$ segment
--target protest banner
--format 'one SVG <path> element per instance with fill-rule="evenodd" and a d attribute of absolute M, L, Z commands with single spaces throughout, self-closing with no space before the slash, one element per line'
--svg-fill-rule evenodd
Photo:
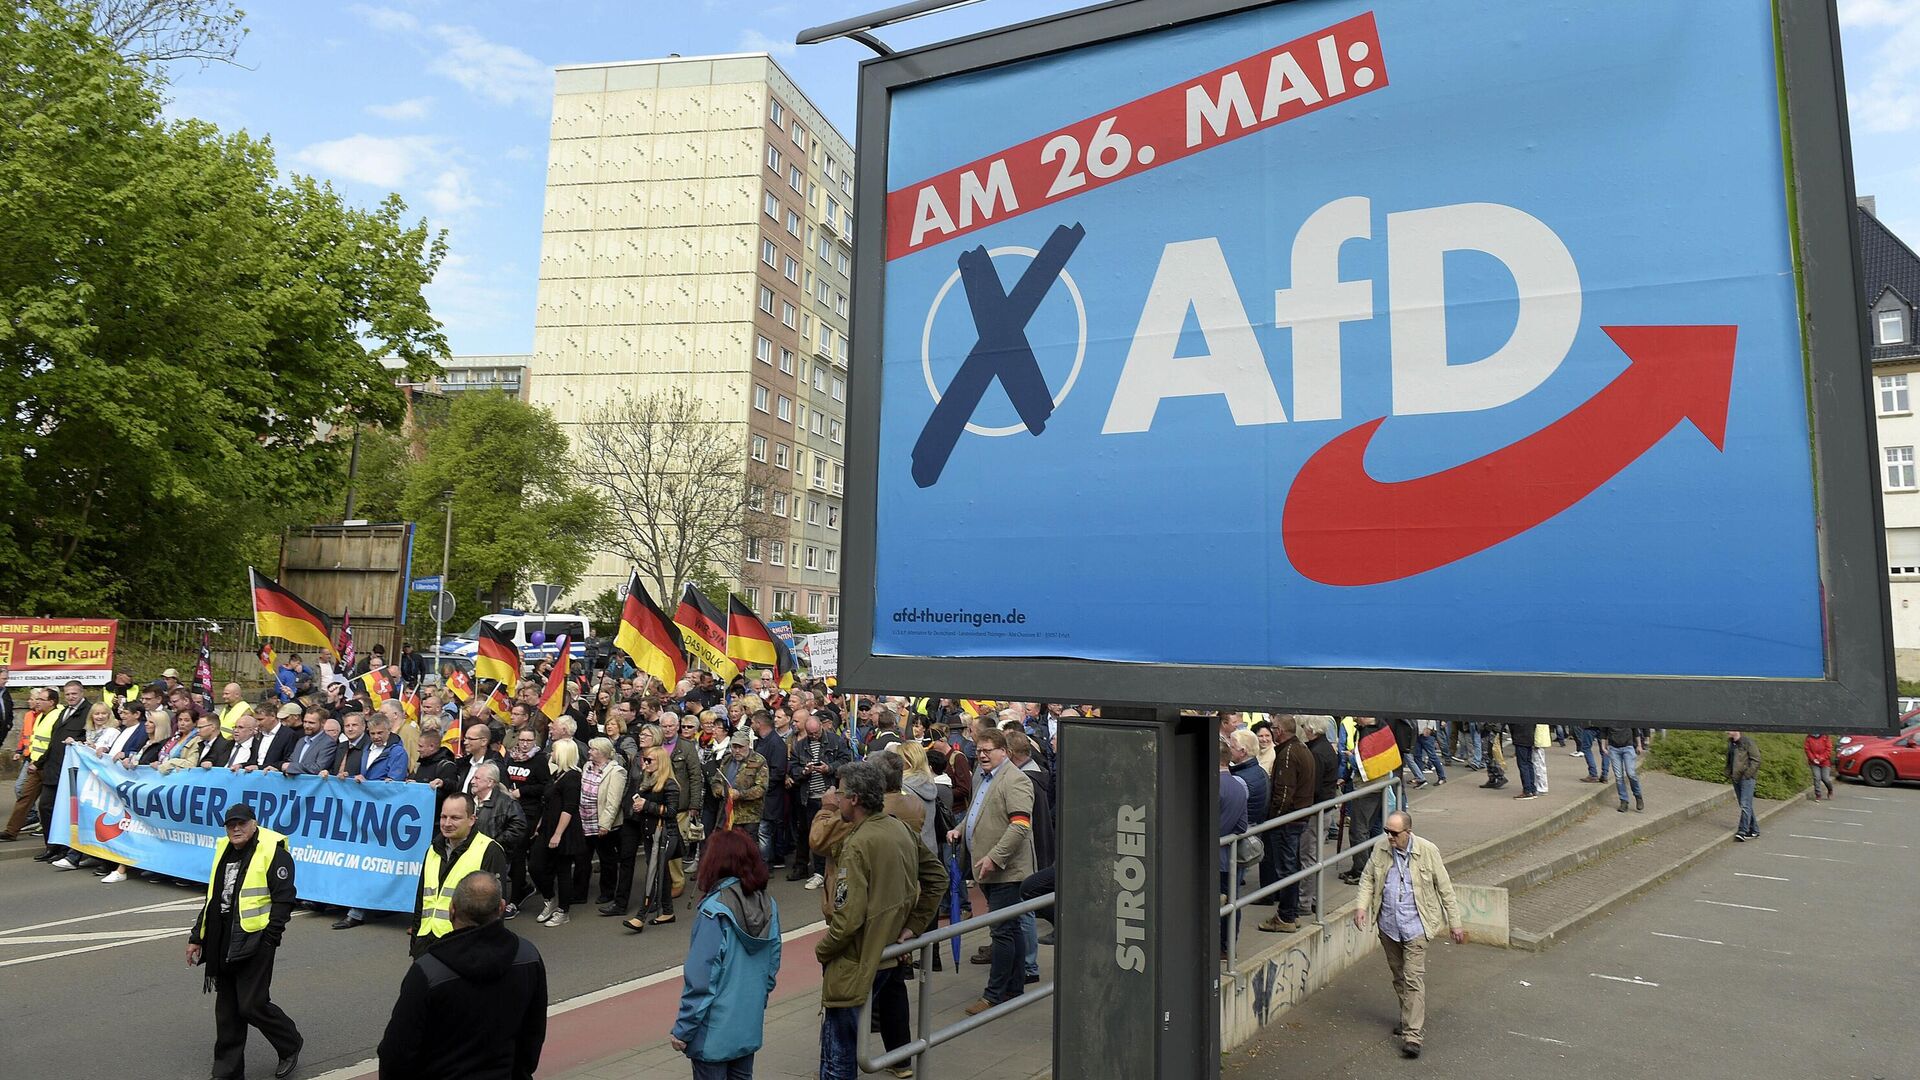
<path fill-rule="evenodd" d="M 8 618 L 0 619 L 0 665 L 11 669 L 11 686 L 58 686 L 73 679 L 89 685 L 103 685 L 111 679 L 118 620 L 106 619 Z"/>
<path fill-rule="evenodd" d="M 801 636 L 802 654 L 809 662 L 810 672 L 813 677 L 837 676 L 839 635 L 836 631 Z"/>
<path fill-rule="evenodd" d="M 294 862 L 300 899 L 384 911 L 410 911 L 414 905 L 424 854 L 433 834 L 433 791 L 424 785 L 393 782 L 358 783 L 350 779 L 284 775 L 274 772 L 235 773 L 221 768 L 184 770 L 164 775 L 149 766 L 131 769 L 82 751 L 69 754 L 59 784 L 56 820 L 50 824 L 50 841 L 96 857 L 192 881 L 207 881 L 228 806 L 250 804 L 261 826 L 287 835 Z"/>

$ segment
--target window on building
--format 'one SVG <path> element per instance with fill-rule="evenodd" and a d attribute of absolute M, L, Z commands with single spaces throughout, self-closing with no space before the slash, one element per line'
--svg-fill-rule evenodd
<path fill-rule="evenodd" d="M 818 570 L 818 548 L 814 545 L 805 545 L 805 569 L 812 570 Z"/>
<path fill-rule="evenodd" d="M 790 614 L 793 609 L 793 603 L 794 593 L 786 590 L 775 590 L 773 594 L 774 600 L 774 609 L 777 614 Z"/>
<path fill-rule="evenodd" d="M 807 145 L 806 134 L 804 130 L 796 120 L 791 130 L 791 134 L 796 146 L 800 148 L 804 151 Z"/>
<path fill-rule="evenodd" d="M 774 294 L 769 287 L 762 285 L 758 291 L 758 305 L 762 311 L 772 315 L 774 309 Z"/>
<path fill-rule="evenodd" d="M 790 209 L 785 211 L 785 227 L 790 234 L 798 237 L 801 231 L 800 224 L 801 220 L 797 212 Z"/>
<path fill-rule="evenodd" d="M 836 444 L 842 443 L 842 426 L 840 421 L 831 419 L 828 422 L 829 434 L 830 440 Z"/>
<path fill-rule="evenodd" d="M 1890 491 L 1906 491 L 1915 490 L 1916 484 L 1914 448 L 1910 446 L 1891 446 L 1882 448 L 1885 465 L 1885 488 Z"/>
<path fill-rule="evenodd" d="M 828 284 L 825 280 L 821 280 L 817 283 L 816 294 L 818 299 L 823 305 L 829 303 L 832 292 Z"/>
<path fill-rule="evenodd" d="M 787 396 L 783 394 L 778 396 L 776 406 L 776 417 L 783 422 L 791 422 L 792 414 L 792 400 Z"/>
<path fill-rule="evenodd" d="M 849 299 L 844 293 L 836 293 L 834 304 L 836 312 L 843 317 L 847 317 L 849 310 Z"/>
<path fill-rule="evenodd" d="M 829 504 L 826 509 L 826 523 L 828 528 L 836 530 L 839 526 L 839 507 Z"/>
<path fill-rule="evenodd" d="M 784 257 L 783 266 L 783 271 L 788 280 L 795 283 L 799 283 L 800 269 L 798 260 L 789 255 Z"/>
<path fill-rule="evenodd" d="M 760 602 L 760 588 L 753 586 L 748 586 L 745 590 L 745 597 L 749 607 L 757 610 Z"/>
<path fill-rule="evenodd" d="M 838 227 L 839 217 L 841 208 L 838 202 L 829 196 L 826 200 L 826 207 L 824 218 L 828 225 Z"/>
<path fill-rule="evenodd" d="M 824 486 L 826 477 L 825 460 L 820 455 L 815 455 L 813 466 L 813 482 L 819 486 Z"/>
<path fill-rule="evenodd" d="M 824 369 L 816 366 L 813 370 L 813 377 L 812 381 L 813 389 L 817 392 L 825 392 L 826 388 L 825 381 Z"/>
<path fill-rule="evenodd" d="M 804 178 L 802 172 L 798 166 L 789 166 L 789 182 L 790 186 L 794 192 L 799 193 L 803 191 L 804 185 Z"/>
<path fill-rule="evenodd" d="M 785 544 L 781 541 L 775 540 L 769 542 L 767 550 L 767 560 L 769 564 L 777 566 L 785 566 Z"/>
<path fill-rule="evenodd" d="M 781 319 L 784 325 L 790 328 L 796 326 L 797 310 L 792 303 L 782 300 L 781 305 Z"/>
<path fill-rule="evenodd" d="M 801 332 L 803 340 L 810 340 L 812 335 L 813 320 L 811 315 L 803 310 L 801 318 Z"/>
<path fill-rule="evenodd" d="M 827 598 L 827 616 L 829 624 L 837 621 L 838 610 L 839 606 L 839 596 L 830 594 Z"/>
<path fill-rule="evenodd" d="M 1879 415 L 1892 415 L 1905 414 L 1911 412 L 1908 382 L 1908 375 L 1904 374 L 1878 376 L 1877 381 L 1879 396 Z"/>
<path fill-rule="evenodd" d="M 1905 312 L 1897 307 L 1888 307 L 1878 311 L 1876 315 L 1877 343 L 1881 345 L 1895 345 L 1904 343 L 1907 339 Z"/>
<path fill-rule="evenodd" d="M 825 160 L 824 170 L 826 177 L 831 181 L 837 181 L 839 168 L 837 162 L 830 156 Z"/>
<path fill-rule="evenodd" d="M 780 350 L 780 370 L 788 374 L 792 374 L 794 370 L 794 354 L 792 350 L 782 347 Z"/>
<path fill-rule="evenodd" d="M 1920 576 L 1920 528 L 1890 528 L 1886 530 L 1889 572 L 1893 576 Z"/>
<path fill-rule="evenodd" d="M 831 328 L 824 323 L 819 327 L 818 342 L 819 348 L 822 353 L 828 355 L 832 355 L 832 345 L 834 334 Z"/>
<path fill-rule="evenodd" d="M 836 255 L 836 263 L 839 273 L 844 276 L 850 274 L 850 258 L 845 252 L 838 252 Z"/>
<path fill-rule="evenodd" d="M 764 487 L 759 485 L 749 485 L 748 490 L 748 506 L 752 510 L 765 512 L 766 492 Z"/>
<path fill-rule="evenodd" d="M 762 546 L 759 538 L 749 536 L 745 542 L 745 557 L 747 561 L 757 563 L 762 561 Z"/>
<path fill-rule="evenodd" d="M 767 156 L 766 161 L 767 165 L 777 176 L 780 172 L 782 165 L 782 159 L 777 147 L 770 145 L 767 148 Z"/>
<path fill-rule="evenodd" d="M 807 499 L 807 505 L 806 520 L 808 524 L 813 525 L 819 524 L 819 513 L 821 504 L 817 500 Z"/>
<path fill-rule="evenodd" d="M 842 366 L 846 366 L 849 361 L 849 339 L 843 335 L 836 340 L 836 354 L 839 361 Z"/>
<path fill-rule="evenodd" d="M 837 401 L 844 400 L 845 388 L 845 384 L 843 379 L 835 376 L 832 380 L 832 398 Z"/>
<path fill-rule="evenodd" d="M 781 102 L 777 99 L 771 99 L 770 119 L 774 125 L 784 125 L 785 119 L 786 111 Z"/>
<path fill-rule="evenodd" d="M 812 418 L 812 423 L 809 429 L 816 435 L 825 435 L 825 424 L 823 415 L 816 411 Z"/>
<path fill-rule="evenodd" d="M 763 463 L 767 461 L 767 439 L 763 436 L 755 435 L 751 437 L 750 454 L 753 460 Z"/>
<path fill-rule="evenodd" d="M 764 263 L 770 267 L 779 267 L 779 250 L 772 240 L 763 238 L 762 251 L 761 257 Z"/>
<path fill-rule="evenodd" d="M 766 386 L 756 384 L 753 389 L 753 407 L 758 411 L 767 412 L 769 405 L 769 392 Z"/>
<path fill-rule="evenodd" d="M 844 466 L 838 462 L 833 465 L 833 490 L 837 495 L 843 491 L 844 483 Z"/>
<path fill-rule="evenodd" d="M 796 424 L 802 428 L 806 428 L 808 424 L 808 408 L 803 404 L 796 405 Z"/>
<path fill-rule="evenodd" d="M 773 515 L 783 517 L 787 516 L 788 496 L 785 492 L 775 492 L 773 499 Z"/>
<path fill-rule="evenodd" d="M 825 552 L 825 568 L 827 572 L 832 573 L 837 572 L 837 549 L 828 548 Z"/>
<path fill-rule="evenodd" d="M 823 233 L 819 240 L 819 251 L 820 257 L 824 260 L 829 260 L 832 255 L 832 246 L 827 236 Z"/>
<path fill-rule="evenodd" d="M 766 215 L 779 221 L 781 208 L 777 197 L 769 190 L 764 196 L 764 208 Z"/>
<path fill-rule="evenodd" d="M 775 444 L 774 463 L 775 467 L 781 469 L 787 469 L 789 461 L 789 448 L 784 444 Z"/>

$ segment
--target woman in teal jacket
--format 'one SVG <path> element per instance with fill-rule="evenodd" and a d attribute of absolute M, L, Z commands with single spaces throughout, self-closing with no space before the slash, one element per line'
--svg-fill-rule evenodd
<path fill-rule="evenodd" d="M 780 928 L 777 906 L 767 891 L 768 871 L 755 844 L 743 831 L 718 829 L 707 841 L 696 883 L 705 896 L 697 912 L 687 957 L 679 1016 L 670 1036 L 673 1045 L 691 1058 L 693 1080 L 751 1080 L 754 1055 L 762 1044 L 765 1007 L 777 976 L 781 957 Z"/>

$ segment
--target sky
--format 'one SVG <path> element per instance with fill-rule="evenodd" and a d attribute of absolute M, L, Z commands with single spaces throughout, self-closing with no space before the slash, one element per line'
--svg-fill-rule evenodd
<path fill-rule="evenodd" d="M 845 136 L 853 135 L 858 62 L 871 53 L 850 41 L 795 48 L 792 39 L 803 28 L 891 6 L 893 0 L 808 0 L 773 4 L 748 0 L 575 0 L 553 4 L 500 0 L 387 0 L 365 3 L 304 0 L 247 0 L 247 35 L 234 65 L 174 66 L 168 114 L 195 117 L 271 139 L 281 168 L 331 181 L 353 204 L 371 205 L 392 191 L 448 237 L 449 254 L 427 296 L 455 354 L 530 352 L 554 66 L 733 52 L 770 52 Z M 1880 217 L 1912 245 L 1920 248 L 1920 0 L 1840 0 L 1857 190 L 1878 197 Z M 1085 5 L 1067 0 L 986 0 L 879 32 L 895 48 L 923 44 Z"/>

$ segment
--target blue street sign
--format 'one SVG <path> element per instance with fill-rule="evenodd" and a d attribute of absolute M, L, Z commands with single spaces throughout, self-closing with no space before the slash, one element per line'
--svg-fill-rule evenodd
<path fill-rule="evenodd" d="M 411 591 L 420 592 L 436 593 L 442 590 L 442 576 L 435 576 L 416 578 L 411 583 Z"/>

